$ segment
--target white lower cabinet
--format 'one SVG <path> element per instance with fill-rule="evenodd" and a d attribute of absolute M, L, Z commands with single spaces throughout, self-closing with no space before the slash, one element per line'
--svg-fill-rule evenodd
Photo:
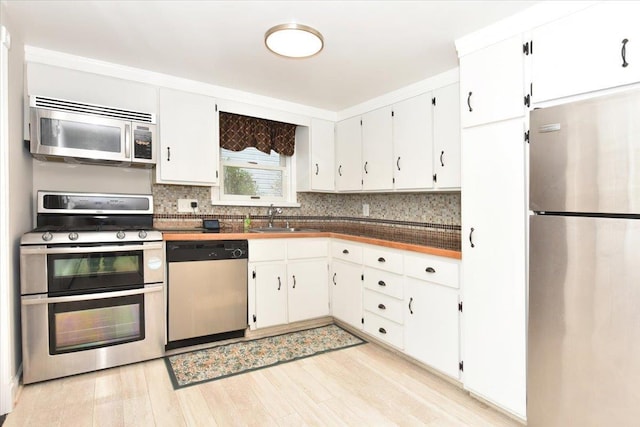
<path fill-rule="evenodd" d="M 316 318 L 329 315 L 329 294 L 327 282 L 328 264 L 326 258 L 322 260 L 310 260 L 291 262 L 287 265 L 288 283 L 288 306 L 289 322 L 301 321 L 307 319 Z"/>
<path fill-rule="evenodd" d="M 333 260 L 332 265 L 331 294 L 332 316 L 358 329 L 362 329 L 362 265 L 355 264 L 338 260 Z"/>
<path fill-rule="evenodd" d="M 261 328 L 288 323 L 287 296 L 287 265 L 283 262 L 270 262 L 272 263 L 258 264 L 252 267 L 255 274 L 255 314 L 254 321 L 256 328 Z"/>
<path fill-rule="evenodd" d="M 455 379 L 459 378 L 459 364 L 460 358 L 458 294 L 457 290 L 408 277 L 405 282 L 405 298 L 404 302 L 405 314 L 404 332 L 405 342 L 404 350 L 410 356 L 430 366 Z"/>
<path fill-rule="evenodd" d="M 261 328 L 316 318 L 329 315 L 328 264 L 328 240 L 323 238 L 294 238 L 292 239 L 279 239 L 249 240 L 249 323 L 252 329 Z"/>

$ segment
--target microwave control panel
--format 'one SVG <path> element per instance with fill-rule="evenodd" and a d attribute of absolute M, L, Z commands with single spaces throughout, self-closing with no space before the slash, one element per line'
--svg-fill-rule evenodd
<path fill-rule="evenodd" d="M 138 159 L 151 160 L 153 159 L 152 152 L 153 154 L 153 130 L 149 126 L 139 125 L 134 125 L 133 139 L 134 143 L 134 159 Z"/>

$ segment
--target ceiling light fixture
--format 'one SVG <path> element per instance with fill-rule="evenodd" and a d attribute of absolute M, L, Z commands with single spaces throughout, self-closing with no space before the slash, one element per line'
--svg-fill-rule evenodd
<path fill-rule="evenodd" d="M 265 44 L 268 49 L 277 54 L 282 56 L 294 58 L 305 58 L 315 55 L 323 49 L 324 41 L 322 35 L 318 31 L 311 27 L 305 25 L 293 23 L 276 25 L 269 29 L 265 34 Z"/>

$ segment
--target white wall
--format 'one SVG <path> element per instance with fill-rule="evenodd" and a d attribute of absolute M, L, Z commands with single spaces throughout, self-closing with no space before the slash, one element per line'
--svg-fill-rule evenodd
<path fill-rule="evenodd" d="M 11 36 L 8 66 L 8 169 L 2 177 L 8 179 L 8 196 L 2 199 L 9 204 L 1 207 L 3 213 L 8 217 L 7 242 L 2 242 L 2 249 L 7 251 L 8 259 L 8 274 L 1 275 L 0 289 L 7 291 L 0 294 L 8 296 L 9 316 L 9 325 L 1 324 L 2 332 L 8 333 L 8 348 L 3 345 L 0 346 L 0 353 L 9 356 L 9 370 L 0 374 L 9 376 L 0 379 L 0 384 L 8 387 L 2 390 L 3 396 L 7 392 L 14 400 L 17 390 L 21 361 L 20 310 L 19 297 L 19 240 L 22 234 L 31 228 L 32 159 L 23 146 L 23 104 L 24 82 L 24 45 L 18 28 L 13 25 L 2 3 L 0 13 L 0 23 L 7 28 Z M 12 402 L 1 402 L 0 414 L 10 411 Z"/>

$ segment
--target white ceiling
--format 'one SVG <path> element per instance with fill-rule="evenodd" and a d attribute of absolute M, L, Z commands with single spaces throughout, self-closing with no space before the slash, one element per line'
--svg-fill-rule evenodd
<path fill-rule="evenodd" d="M 533 5 L 533 1 L 136 1 L 41 1 L 3 0 L 10 20 L 19 28 L 27 45 L 38 47 L 186 78 L 334 111 L 338 111 L 456 67 L 458 63 L 453 40 Z M 264 47 L 263 34 L 273 25 L 295 22 L 312 26 L 324 34 L 325 48 L 319 55 L 306 59 L 285 59 L 270 52 Z"/>

